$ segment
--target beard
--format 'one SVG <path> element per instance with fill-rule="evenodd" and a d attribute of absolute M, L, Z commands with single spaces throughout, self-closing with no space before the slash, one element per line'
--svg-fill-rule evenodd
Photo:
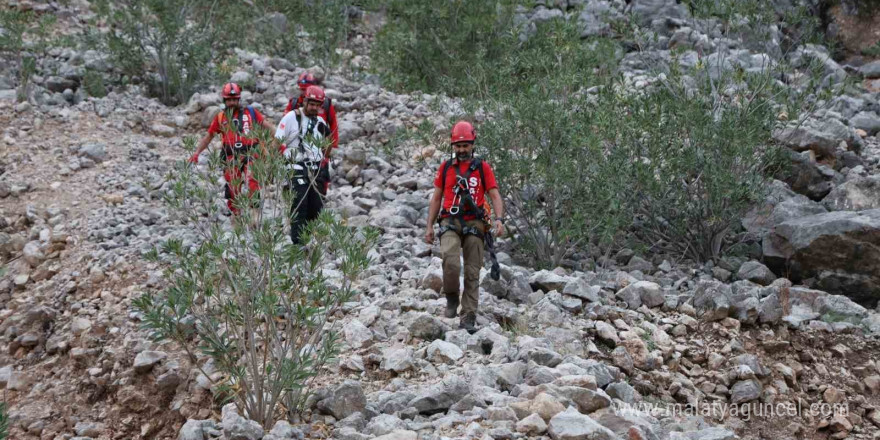
<path fill-rule="evenodd" d="M 472 159 L 473 155 L 473 152 L 456 152 L 455 155 L 456 159 L 461 160 L 468 160 Z"/>

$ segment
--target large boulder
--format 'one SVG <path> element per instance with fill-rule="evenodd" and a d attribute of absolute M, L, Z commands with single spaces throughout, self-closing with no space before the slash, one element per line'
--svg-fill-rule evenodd
<path fill-rule="evenodd" d="M 739 269 L 737 273 L 737 277 L 742 280 L 747 280 L 764 286 L 769 285 L 777 278 L 766 266 L 756 261 L 750 261 L 743 264 Z"/>
<path fill-rule="evenodd" d="M 803 195 L 795 193 L 783 182 L 776 180 L 770 184 L 768 195 L 763 203 L 745 215 L 742 221 L 743 227 L 749 232 L 759 236 L 763 236 L 777 225 L 789 220 L 828 212 L 825 207 Z"/>
<path fill-rule="evenodd" d="M 585 4 L 578 18 L 578 22 L 582 29 L 581 34 L 582 38 L 607 35 L 611 33 L 611 27 L 610 22 L 619 20 L 623 18 L 622 14 L 608 2 L 594 1 L 590 1 Z"/>
<path fill-rule="evenodd" d="M 880 176 L 874 176 L 862 177 L 851 180 L 835 188 L 823 199 L 823 203 L 829 210 L 838 211 L 859 211 L 880 208 Z"/>
<path fill-rule="evenodd" d="M 549 426 L 549 433 L 551 438 L 555 440 L 611 440 L 620 438 L 614 432 L 601 425 L 587 415 L 581 414 L 573 407 L 569 407 L 566 411 L 560 412 L 550 419 Z"/>
<path fill-rule="evenodd" d="M 831 190 L 834 182 L 843 180 L 843 176 L 835 172 L 833 168 L 817 162 L 815 152 L 805 151 L 800 153 L 789 151 L 790 166 L 783 168 L 777 176 L 781 180 L 790 186 L 793 191 L 816 201 L 822 200 Z"/>
<path fill-rule="evenodd" d="M 697 285 L 693 297 L 693 306 L 703 319 L 710 321 L 715 321 L 723 319 L 729 316 L 731 308 L 731 303 L 730 299 L 732 291 L 730 286 L 715 280 L 701 280 Z"/>
<path fill-rule="evenodd" d="M 663 304 L 664 300 L 663 292 L 660 286 L 656 283 L 645 281 L 639 281 L 622 289 L 616 293 L 616 296 L 627 303 L 628 308 L 633 309 L 637 309 L 643 304 L 650 308 L 657 307 Z"/>
<path fill-rule="evenodd" d="M 870 111 L 872 112 L 861 112 L 852 117 L 850 120 L 851 125 L 855 128 L 863 130 L 870 135 L 875 135 L 880 129 L 880 117 L 876 112 Z"/>
<path fill-rule="evenodd" d="M 355 413 L 363 411 L 366 406 L 366 398 L 360 383 L 361 382 L 349 380 L 338 386 L 329 393 L 327 397 L 317 403 L 317 408 L 321 413 L 331 415 L 337 419 L 341 420 Z"/>
<path fill-rule="evenodd" d="M 409 406 L 416 409 L 420 414 L 430 415 L 446 411 L 454 404 L 469 393 L 470 390 L 467 382 L 463 379 L 457 376 L 450 376 L 438 383 L 424 389 L 414 398 L 409 402 Z"/>
<path fill-rule="evenodd" d="M 643 26 L 650 25 L 653 21 L 658 20 L 665 23 L 669 19 L 686 19 L 690 18 L 690 14 L 686 6 L 674 0 L 634 0 L 631 4 L 631 12 L 639 24 Z"/>
<path fill-rule="evenodd" d="M 221 422 L 223 433 L 226 439 L 233 440 L 259 440 L 264 436 L 264 432 L 261 426 L 257 422 L 248 419 L 239 415 L 234 404 L 227 404 L 222 409 L 222 420 Z"/>
<path fill-rule="evenodd" d="M 562 291 L 571 280 L 570 278 L 559 275 L 551 271 L 546 270 L 542 270 L 533 274 L 529 281 L 529 283 L 534 291 L 541 290 L 546 293 L 554 290 L 558 291 Z"/>
<path fill-rule="evenodd" d="M 807 278 L 815 278 L 819 288 L 832 293 L 846 295 L 858 302 L 873 304 L 880 298 L 880 208 L 858 212 L 846 211 L 832 212 L 791 220 L 778 225 L 763 241 L 764 261 L 778 274 L 788 273 L 791 280 L 797 282 Z"/>
<path fill-rule="evenodd" d="M 825 118 L 821 119 L 811 118 L 800 124 L 793 124 L 773 132 L 773 138 L 796 151 L 812 150 L 818 157 L 834 157 L 835 151 L 842 141 L 852 146 L 859 145 L 854 129 L 833 118 Z"/>
<path fill-rule="evenodd" d="M 499 298 L 507 299 L 509 301 L 519 304 L 526 302 L 532 291 L 528 278 L 523 274 L 511 271 L 506 266 L 502 266 L 501 275 L 501 279 L 496 281 L 489 276 L 484 276 L 479 286 L 487 292 Z"/>

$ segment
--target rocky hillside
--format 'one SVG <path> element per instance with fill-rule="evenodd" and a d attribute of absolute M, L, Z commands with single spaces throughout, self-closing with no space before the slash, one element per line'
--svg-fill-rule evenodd
<path fill-rule="evenodd" d="M 408 142 L 391 156 L 383 148 L 397 132 L 427 120 L 444 132 L 457 106 L 455 100 L 422 94 L 399 95 L 341 73 L 330 72 L 323 81 L 340 114 L 341 145 L 328 207 L 354 225 L 375 225 L 383 231 L 368 272 L 359 284 L 361 294 L 331 321 L 345 335 L 341 357 L 326 372 L 301 421 L 279 422 L 268 432 L 216 400 L 206 374 L 215 374 L 208 358 L 189 359 L 179 346 L 151 342 L 130 304 L 135 297 L 164 287 L 161 267 L 142 258 L 143 253 L 169 239 L 197 240 L 190 226 L 173 221 L 161 199 L 169 184 L 163 179 L 173 162 L 184 159 L 181 137 L 202 134 L 220 99 L 211 91 L 195 95 L 186 106 L 168 108 L 130 88 L 96 100 L 81 92 L 82 66 L 104 63 L 101 53 L 60 50 L 44 61 L 31 101 L 16 104 L 14 91 L 1 90 L 0 209 L 0 382 L 10 407 L 10 439 L 345 439 L 536 438 L 571 439 L 880 439 L 880 314 L 876 308 L 880 282 L 880 173 L 878 94 L 866 88 L 838 96 L 806 123 L 778 132 L 778 138 L 791 146 L 793 166 L 784 180 L 775 182 L 769 199 L 742 222 L 756 248 L 753 261 L 726 258 L 716 265 L 695 265 L 623 251 L 592 257 L 600 263 L 592 272 L 560 267 L 548 272 L 516 264 L 515 241 L 501 240 L 502 280 L 483 277 L 477 334 L 457 330 L 457 319 L 442 318 L 439 250 L 422 242 L 432 178 L 444 152 Z M 627 56 L 620 68 L 634 83 L 650 82 L 656 72 L 644 60 L 667 60 L 671 43 L 702 50 L 722 47 L 726 37 L 686 26 L 681 6 L 669 0 L 630 2 L 545 2 L 523 13 L 523 20 L 575 19 L 600 32 L 609 12 L 636 15 L 661 36 L 656 46 Z M 303 65 L 240 50 L 236 80 L 254 85 L 243 97 L 277 121 Z M 829 80 L 880 78 L 876 62 L 852 69 L 835 63 L 821 46 L 810 46 L 796 56 L 823 57 Z M 737 59 L 746 68 L 761 58 L 755 48 L 741 47 Z M 63 15 L 82 5 L 53 6 Z M 204 221 L 230 222 L 223 216 Z"/>

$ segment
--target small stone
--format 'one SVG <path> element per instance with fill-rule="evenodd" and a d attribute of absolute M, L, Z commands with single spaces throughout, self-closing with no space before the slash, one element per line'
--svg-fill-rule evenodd
<path fill-rule="evenodd" d="M 753 282 L 765 286 L 767 286 L 777 279 L 776 275 L 766 266 L 759 262 L 755 261 L 749 261 L 741 265 L 736 275 L 739 279 Z"/>
<path fill-rule="evenodd" d="M 92 323 L 89 319 L 81 317 L 76 317 L 71 322 L 71 330 L 74 335 L 80 335 L 88 331 L 92 327 Z"/>
<path fill-rule="evenodd" d="M 343 419 L 355 413 L 363 411 L 366 406 L 366 398 L 360 383 L 361 382 L 349 380 L 335 388 L 328 397 L 317 403 L 317 409 L 323 413 L 331 415 L 339 420 Z"/>
<path fill-rule="evenodd" d="M 104 429 L 104 425 L 99 423 L 85 422 L 79 422 L 74 426 L 74 431 L 78 436 L 91 437 L 99 437 Z"/>
<path fill-rule="evenodd" d="M 222 408 L 222 419 L 221 423 L 226 440 L 259 440 L 264 436 L 264 432 L 261 426 L 256 422 L 245 418 L 238 414 L 235 404 L 229 403 Z"/>
<path fill-rule="evenodd" d="M 177 440 L 205 440 L 212 437 L 208 434 L 214 432 L 219 435 L 218 427 L 213 420 L 197 420 L 189 419 L 180 429 Z"/>
<path fill-rule="evenodd" d="M 537 414 L 533 413 L 516 423 L 516 431 L 529 436 L 539 436 L 544 434 L 547 429 L 547 423 Z"/>
<path fill-rule="evenodd" d="M 165 390 L 171 390 L 175 389 L 178 385 L 184 381 L 184 378 L 176 371 L 172 370 L 162 374 L 156 379 L 156 384 L 160 389 Z"/>
<path fill-rule="evenodd" d="M 730 399 L 731 403 L 738 404 L 755 400 L 761 395 L 762 388 L 759 382 L 753 378 L 749 380 L 742 380 L 735 383 L 730 391 Z"/>
<path fill-rule="evenodd" d="M 18 391 L 25 391 L 30 387 L 31 381 L 30 377 L 26 373 L 19 371 L 10 371 L 6 384 L 6 388 L 9 390 Z"/>
<path fill-rule="evenodd" d="M 41 249 L 40 242 L 38 241 L 31 241 L 26 244 L 23 250 L 23 255 L 25 260 L 31 267 L 35 267 L 40 265 L 46 258 L 44 254 Z"/>
<path fill-rule="evenodd" d="M 839 389 L 832 386 L 829 386 L 823 394 L 823 398 L 825 402 L 833 404 L 837 403 L 841 403 L 846 401 L 845 393 Z"/>
<path fill-rule="evenodd" d="M 358 430 L 370 435 L 377 436 L 385 435 L 396 430 L 403 430 L 407 427 L 406 422 L 393 415 L 387 414 L 380 414 L 369 421 L 365 428 Z"/>
<path fill-rule="evenodd" d="M 124 201 L 124 196 L 121 194 L 104 194 L 100 196 L 106 203 L 116 205 L 121 205 Z"/>
<path fill-rule="evenodd" d="M 369 345 L 373 338 L 372 332 L 362 323 L 358 320 L 354 319 L 343 327 L 344 338 L 350 347 L 356 350 Z"/>
<path fill-rule="evenodd" d="M 733 273 L 723 268 L 717 266 L 712 268 L 712 273 L 714 278 L 723 282 L 728 282 Z"/>
<path fill-rule="evenodd" d="M 168 126 L 160 123 L 155 123 L 150 126 L 150 132 L 156 136 L 167 137 L 173 137 L 178 132 L 173 128 Z"/>
<path fill-rule="evenodd" d="M 836 432 L 849 432 L 853 430 L 853 425 L 844 414 L 836 413 L 832 418 L 829 423 L 831 429 Z"/>
<path fill-rule="evenodd" d="M 439 412 L 444 412 L 454 404 L 470 393 L 469 387 L 467 382 L 463 379 L 457 376 L 449 376 L 441 381 L 422 390 L 421 394 L 412 399 L 408 404 L 422 414 L 433 414 Z"/>
<path fill-rule="evenodd" d="M 103 144 L 87 144 L 80 147 L 78 153 L 79 155 L 87 158 L 97 163 L 103 162 L 107 157 L 106 146 Z"/>
<path fill-rule="evenodd" d="M 573 407 L 569 407 L 568 409 L 558 414 L 549 421 L 549 433 L 552 439 L 557 440 L 617 440 L 619 437 L 612 431 L 604 427 L 588 416 L 580 413 Z"/>
<path fill-rule="evenodd" d="M 628 308 L 634 310 L 638 308 L 643 304 L 650 308 L 658 307 L 665 302 L 662 289 L 658 284 L 646 281 L 638 281 L 625 287 L 616 293 L 616 296 L 626 302 Z"/>
<path fill-rule="evenodd" d="M 620 340 L 616 330 L 613 326 L 604 321 L 597 321 L 595 325 L 596 326 L 597 334 L 600 340 L 601 341 L 613 347 L 617 346 Z"/>
<path fill-rule="evenodd" d="M 407 370 L 413 368 L 413 350 L 408 347 L 401 347 L 390 347 L 384 350 L 382 354 L 383 359 L 380 366 L 382 370 L 398 372 L 402 372 Z"/>
<path fill-rule="evenodd" d="M 418 440 L 418 433 L 414 431 L 406 430 L 396 430 L 388 434 L 376 437 L 372 440 Z"/>
<path fill-rule="evenodd" d="M 872 394 L 880 394 L 880 375 L 873 375 L 864 379 L 864 383 L 866 387 L 870 392 Z"/>
<path fill-rule="evenodd" d="M 552 419 L 557 414 L 565 410 L 565 407 L 554 397 L 546 393 L 539 393 L 533 400 L 530 407 L 531 412 L 539 415 L 543 420 L 548 421 Z"/>
<path fill-rule="evenodd" d="M 454 344 L 439 339 L 432 342 L 427 349 L 427 358 L 431 361 L 437 363 L 454 364 L 465 355 L 459 347 Z"/>
<path fill-rule="evenodd" d="M 160 351 L 154 351 L 146 350 L 139 353 L 135 358 L 133 367 L 138 374 L 143 374 L 152 370 L 154 366 L 161 362 L 163 360 L 167 358 L 167 354 Z"/>
<path fill-rule="evenodd" d="M 429 341 L 442 339 L 449 327 L 441 321 L 435 317 L 427 314 L 421 314 L 409 325 L 409 331 L 413 337 Z"/>

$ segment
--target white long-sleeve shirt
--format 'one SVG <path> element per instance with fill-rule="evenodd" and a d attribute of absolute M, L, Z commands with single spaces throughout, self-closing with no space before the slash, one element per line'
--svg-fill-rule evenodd
<path fill-rule="evenodd" d="M 323 158 L 322 146 L 326 137 L 330 135 L 330 129 L 325 120 L 321 117 L 310 118 L 301 113 L 301 108 L 287 113 L 281 120 L 276 130 L 275 137 L 283 143 L 282 150 L 285 157 L 290 161 L 295 163 L 302 162 L 320 162 Z"/>

